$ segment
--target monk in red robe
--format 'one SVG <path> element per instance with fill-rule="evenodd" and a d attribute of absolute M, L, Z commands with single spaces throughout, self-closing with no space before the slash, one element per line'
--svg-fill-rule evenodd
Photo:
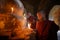
<path fill-rule="evenodd" d="M 36 36 L 37 40 L 57 40 L 57 32 L 59 28 L 54 22 L 47 20 L 46 20 L 44 12 L 40 11 L 42 12 L 38 11 L 40 12 L 37 12 L 37 15 L 38 19 L 36 23 L 37 35 L 36 33 L 37 38 Z"/>

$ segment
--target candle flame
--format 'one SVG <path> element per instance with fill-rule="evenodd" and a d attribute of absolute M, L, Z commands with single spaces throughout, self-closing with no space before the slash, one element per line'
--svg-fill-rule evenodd
<path fill-rule="evenodd" d="M 13 13 L 13 6 L 11 9 Z"/>
<path fill-rule="evenodd" d="M 28 28 L 31 29 L 30 27 L 31 25 L 32 24 L 28 23 Z"/>
<path fill-rule="evenodd" d="M 26 14 L 24 14 L 24 19 L 28 19 L 26 17 Z"/>

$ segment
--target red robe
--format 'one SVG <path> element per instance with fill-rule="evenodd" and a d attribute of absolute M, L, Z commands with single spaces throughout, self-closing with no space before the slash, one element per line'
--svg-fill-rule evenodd
<path fill-rule="evenodd" d="M 40 21 L 37 21 L 37 23 L 36 23 L 36 29 L 37 29 L 38 33 L 37 35 L 39 36 L 39 40 L 47 40 L 49 35 L 50 36 L 49 38 L 52 40 L 52 39 L 55 40 L 53 37 L 54 37 L 54 31 L 53 30 L 56 30 L 55 33 L 57 33 L 58 28 L 54 23 L 48 20 L 46 20 L 41 22 Z M 51 32 L 49 33 L 50 30 L 51 30 Z M 44 29 L 44 27 L 46 28 Z M 52 35 L 53 34 L 53 36 Z M 46 27 L 45 26 L 46 26 Z M 52 31 L 53 31 L 53 32 Z M 52 33 L 51 33 L 52 32 Z M 50 35 L 51 35 L 51 36 Z M 56 37 L 55 38 L 56 38 Z"/>

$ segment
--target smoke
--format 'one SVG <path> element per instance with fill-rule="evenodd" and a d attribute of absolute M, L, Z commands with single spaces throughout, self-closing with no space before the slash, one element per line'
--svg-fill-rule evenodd
<path fill-rule="evenodd" d="M 15 0 L 18 4 L 21 9 L 22 7 L 23 11 L 24 9 L 23 3 L 19 0 Z"/>
<path fill-rule="evenodd" d="M 16 16 L 20 22 L 21 27 L 25 28 L 26 26 L 27 21 L 26 16 L 27 15 L 22 15 L 27 13 L 23 13 L 27 10 L 24 9 L 24 7 L 23 3 L 19 0 L 15 0 L 16 3 L 17 1 L 17 3 L 21 9 L 17 12 L 18 16 L 17 14 Z"/>

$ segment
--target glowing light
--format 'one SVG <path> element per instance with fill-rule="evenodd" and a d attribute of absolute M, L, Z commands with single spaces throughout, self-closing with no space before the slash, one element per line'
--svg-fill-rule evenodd
<path fill-rule="evenodd" d="M 31 28 L 30 29 L 31 24 L 31 23 L 28 23 L 28 27 L 30 30 Z"/>
<path fill-rule="evenodd" d="M 26 16 L 26 14 L 23 15 Z"/>
<path fill-rule="evenodd" d="M 26 17 L 26 14 L 24 14 L 24 19 L 28 19 Z"/>
<path fill-rule="evenodd" d="M 13 9 L 14 11 L 13 7 L 11 9 L 13 14 Z"/>

